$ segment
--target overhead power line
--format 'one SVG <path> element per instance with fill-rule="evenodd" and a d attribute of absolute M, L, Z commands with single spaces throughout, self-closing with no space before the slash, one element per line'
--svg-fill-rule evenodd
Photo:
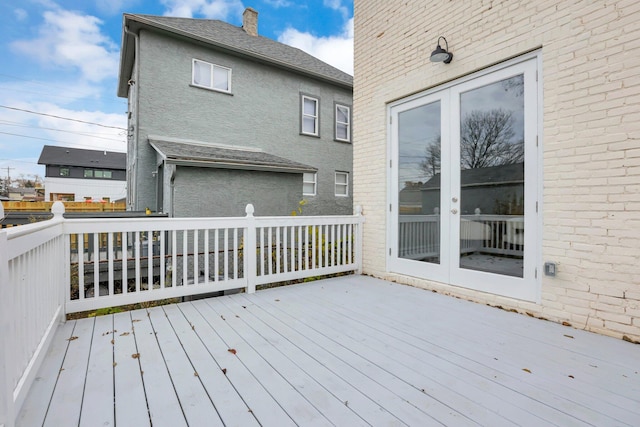
<path fill-rule="evenodd" d="M 127 130 L 124 128 L 100 124 L 98 123 L 85 121 L 81 120 L 43 113 L 33 111 L 19 108 L 0 105 L 0 108 L 2 108 L 34 114 L 44 116 L 65 120 L 83 123 L 86 124 L 94 125 L 106 128 L 109 128 L 121 130 Z"/>
<path fill-rule="evenodd" d="M 0 134 L 25 138 L 39 140 L 55 142 L 67 144 L 75 146 L 91 147 L 89 146 L 87 145 L 83 145 L 75 143 L 55 140 L 46 138 L 31 136 L 19 134 L 4 132 L 0 132 Z M 127 141 L 115 141 L 118 142 L 124 143 Z M 95 146 L 94 146 L 91 148 L 95 148 Z"/>

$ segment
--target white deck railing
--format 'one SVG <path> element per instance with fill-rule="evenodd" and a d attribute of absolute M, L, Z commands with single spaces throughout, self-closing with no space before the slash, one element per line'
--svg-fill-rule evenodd
<path fill-rule="evenodd" d="M 460 232 L 460 253 L 464 254 L 476 252 L 499 255 L 522 256 L 524 239 L 523 217 L 508 215 L 478 215 L 461 215 Z M 399 257 L 411 259 L 422 259 L 438 256 L 440 252 L 440 215 L 399 215 Z"/>
<path fill-rule="evenodd" d="M 178 297 L 187 297 L 241 288 L 253 293 L 258 285 L 353 271 L 362 272 L 362 227 L 364 219 L 359 208 L 354 216 L 299 217 L 253 217 L 253 205 L 247 205 L 246 216 L 233 218 L 153 218 L 113 219 L 63 219 L 64 205 L 56 202 L 53 208 L 54 218 L 44 222 L 0 230 L 0 389 L 0 426 L 11 426 L 37 371 L 57 324 L 69 313 Z M 5 215 L 0 204 L 0 219 Z"/>

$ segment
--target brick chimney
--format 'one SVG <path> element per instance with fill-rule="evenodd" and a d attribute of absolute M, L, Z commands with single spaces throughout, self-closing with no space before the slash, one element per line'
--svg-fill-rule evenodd
<path fill-rule="evenodd" d="M 242 27 L 246 33 L 252 36 L 257 36 L 258 12 L 254 9 L 248 6 L 243 13 L 243 25 Z"/>

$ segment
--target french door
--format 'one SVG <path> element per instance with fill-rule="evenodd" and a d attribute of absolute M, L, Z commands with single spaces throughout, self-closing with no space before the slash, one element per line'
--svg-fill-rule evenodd
<path fill-rule="evenodd" d="M 491 293 L 532 301 L 539 299 L 537 273 L 540 223 L 537 212 L 539 199 L 538 152 L 538 113 L 539 95 L 537 79 L 538 58 L 534 55 L 528 59 L 513 62 L 417 96 L 396 102 L 389 108 L 390 122 L 390 160 L 388 254 L 388 266 L 391 271 Z"/>

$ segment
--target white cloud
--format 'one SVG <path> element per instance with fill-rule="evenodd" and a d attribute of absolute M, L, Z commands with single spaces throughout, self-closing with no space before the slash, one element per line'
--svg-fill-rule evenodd
<path fill-rule="evenodd" d="M 340 12 L 343 15 L 344 19 L 347 19 L 349 12 L 348 8 L 342 4 L 342 0 L 323 0 L 323 4 L 324 6 Z"/>
<path fill-rule="evenodd" d="M 240 16 L 244 8 L 241 0 L 161 0 L 161 3 L 166 6 L 165 16 L 184 17 L 191 18 L 195 16 L 202 16 L 211 19 L 220 19 L 224 20 L 233 15 Z"/>
<path fill-rule="evenodd" d="M 14 13 L 18 21 L 23 21 L 27 19 L 28 15 L 28 14 L 24 9 L 18 8 L 14 10 Z"/>
<path fill-rule="evenodd" d="M 293 5 L 294 4 L 290 1 L 286 0 L 264 0 L 266 4 L 270 5 L 274 8 L 289 7 Z"/>
<path fill-rule="evenodd" d="M 83 79 L 94 82 L 100 81 L 107 78 L 113 78 L 117 72 L 119 59 L 118 48 L 109 38 L 101 33 L 100 28 L 102 21 L 95 17 L 58 9 L 59 10 L 44 12 L 44 23 L 39 32 L 40 36 L 36 39 L 12 42 L 13 49 L 24 55 L 29 56 L 39 62 L 64 68 L 76 68 L 80 70 Z"/>
<path fill-rule="evenodd" d="M 349 74 L 353 75 L 353 17 L 346 22 L 341 34 L 327 37 L 317 37 L 307 32 L 301 32 L 293 28 L 288 28 L 277 38 L 280 42 L 300 49 Z"/>

